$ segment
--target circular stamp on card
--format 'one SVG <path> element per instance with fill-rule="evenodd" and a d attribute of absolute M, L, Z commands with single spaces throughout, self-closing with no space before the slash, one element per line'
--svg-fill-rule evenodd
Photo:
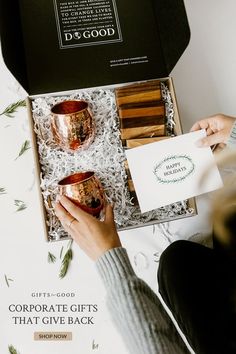
<path fill-rule="evenodd" d="M 195 165 L 191 157 L 187 155 L 171 155 L 165 158 L 158 163 L 154 167 L 154 173 L 156 177 L 158 183 L 163 184 L 171 184 L 178 183 L 182 182 L 191 176 L 195 170 Z"/>

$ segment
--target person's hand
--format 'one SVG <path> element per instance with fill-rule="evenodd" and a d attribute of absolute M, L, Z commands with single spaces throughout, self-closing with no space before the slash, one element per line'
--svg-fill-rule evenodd
<path fill-rule="evenodd" d="M 206 129 L 206 130 L 208 136 L 198 141 L 197 144 L 200 147 L 208 147 L 216 145 L 220 148 L 224 148 L 230 135 L 231 130 L 233 125 L 236 120 L 236 118 L 220 114 L 200 120 L 195 123 L 191 129 L 191 132 L 196 131 L 202 129 Z"/>
<path fill-rule="evenodd" d="M 111 205 L 106 206 L 104 221 L 100 221 L 87 213 L 78 207 L 66 197 L 60 196 L 59 202 L 55 203 L 55 212 L 65 230 L 66 230 L 80 247 L 89 257 L 95 261 L 107 251 L 113 248 L 121 247 L 121 243 L 116 230 L 113 213 L 113 209 Z"/>

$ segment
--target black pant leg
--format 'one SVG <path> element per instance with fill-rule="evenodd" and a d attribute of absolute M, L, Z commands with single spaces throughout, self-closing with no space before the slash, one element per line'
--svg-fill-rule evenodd
<path fill-rule="evenodd" d="M 187 241 L 177 241 L 168 247 L 161 256 L 158 277 L 160 292 L 165 302 L 172 312 L 184 334 L 185 334 L 190 344 L 197 353 L 201 354 L 205 353 L 210 354 L 228 354 L 226 347 L 227 345 L 227 333 L 225 329 L 228 322 L 227 313 L 225 312 L 226 304 L 224 279 L 222 279 L 221 266 L 213 250 L 198 244 Z"/>

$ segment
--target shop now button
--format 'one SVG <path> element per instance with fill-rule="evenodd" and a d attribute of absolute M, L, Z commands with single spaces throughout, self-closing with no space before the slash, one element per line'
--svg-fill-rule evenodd
<path fill-rule="evenodd" d="M 34 335 L 34 340 L 37 341 L 71 341 L 72 339 L 72 332 L 35 332 Z"/>

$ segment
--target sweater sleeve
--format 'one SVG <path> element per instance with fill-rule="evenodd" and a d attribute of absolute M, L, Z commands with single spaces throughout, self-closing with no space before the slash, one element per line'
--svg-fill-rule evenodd
<path fill-rule="evenodd" d="M 232 127 L 230 135 L 227 142 L 227 146 L 228 146 L 232 148 L 236 149 L 236 119 L 235 122 Z"/>
<path fill-rule="evenodd" d="M 104 282 L 107 292 L 107 303 L 115 324 L 122 335 L 131 354 L 174 354 L 190 353 L 189 352 L 168 315 L 164 309 L 160 301 L 156 295 L 145 282 L 137 277 L 130 263 L 126 250 L 122 247 L 113 249 L 105 253 L 96 263 L 98 271 Z"/>

